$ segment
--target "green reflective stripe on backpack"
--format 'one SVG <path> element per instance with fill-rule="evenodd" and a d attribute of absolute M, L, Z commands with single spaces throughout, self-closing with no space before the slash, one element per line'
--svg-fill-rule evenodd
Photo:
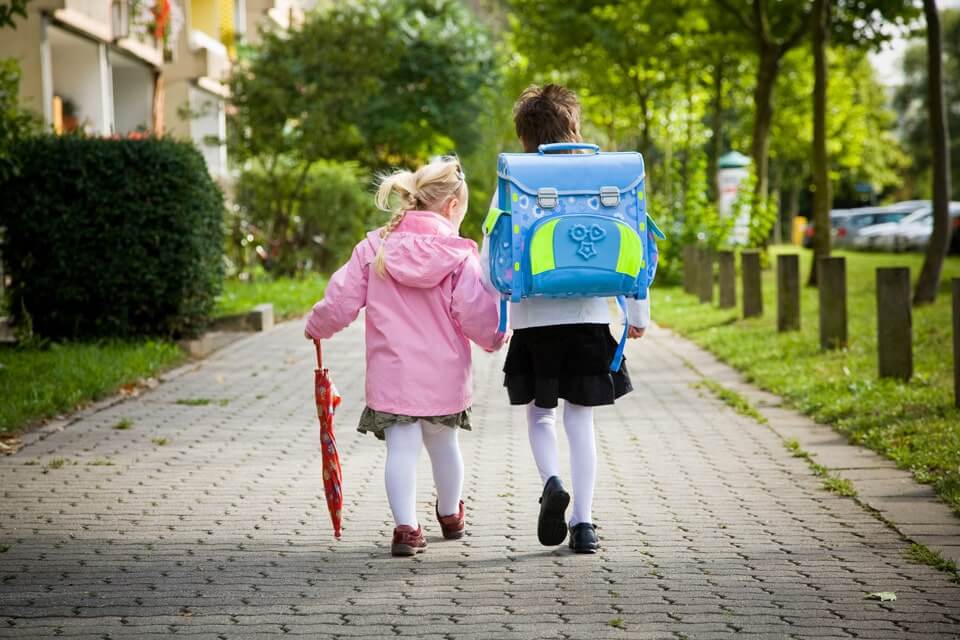
<path fill-rule="evenodd" d="M 619 223 L 617 226 L 620 232 L 620 245 L 619 254 L 616 271 L 633 277 L 637 276 L 643 266 L 642 249 L 642 244 L 638 235 L 625 224 Z"/>
<path fill-rule="evenodd" d="M 500 216 L 505 213 L 497 207 L 491 207 L 486 217 L 482 226 L 483 233 L 488 236 L 492 234 L 494 228 Z"/>
<path fill-rule="evenodd" d="M 538 229 L 532 239 L 530 247 L 531 273 L 535 275 L 555 269 L 554 240 L 554 229 L 561 219 L 557 218 L 546 223 Z"/>

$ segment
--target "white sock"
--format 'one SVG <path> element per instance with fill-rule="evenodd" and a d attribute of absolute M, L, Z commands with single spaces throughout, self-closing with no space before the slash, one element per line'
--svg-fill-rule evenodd
<path fill-rule="evenodd" d="M 407 525 L 417 529 L 419 524 L 416 515 L 416 485 L 417 465 L 422 442 L 421 426 L 419 422 L 412 423 L 397 423 L 386 428 L 384 432 L 387 448 L 387 454 L 384 474 L 386 490 L 389 503 L 396 525 Z"/>
<path fill-rule="evenodd" d="M 437 510 L 441 516 L 458 514 L 463 485 L 464 469 L 458 439 L 458 429 L 432 423 L 421 421 L 423 442 L 430 458 L 437 495 Z"/>
<path fill-rule="evenodd" d="M 592 523 L 592 506 L 597 463 L 593 418 L 593 408 L 574 404 L 565 401 L 563 420 L 570 448 L 573 503 L 570 526 L 583 522 Z"/>
<path fill-rule="evenodd" d="M 527 405 L 528 429 L 528 435 L 531 448 L 543 484 L 552 476 L 559 476 L 558 449 L 555 426 L 555 409 L 546 409 L 535 406 L 532 402 Z"/>

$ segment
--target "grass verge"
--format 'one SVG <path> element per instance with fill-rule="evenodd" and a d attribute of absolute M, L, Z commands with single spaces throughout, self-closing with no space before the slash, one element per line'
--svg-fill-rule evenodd
<path fill-rule="evenodd" d="M 218 297 L 213 316 L 218 317 L 246 312 L 259 304 L 273 303 L 275 318 L 281 320 L 301 315 L 310 309 L 323 295 L 327 281 L 325 277 L 314 275 L 303 278 L 288 278 L 266 279 L 248 282 L 231 279 L 224 282 L 223 293 Z"/>
<path fill-rule="evenodd" d="M 114 341 L 97 343 L 54 343 L 44 346 L 0 347 L 0 428 L 0 434 L 11 434 L 37 421 L 67 412 L 116 392 L 121 386 L 152 376 L 183 361 L 185 356 L 174 343 L 158 341 L 126 342 Z"/>
<path fill-rule="evenodd" d="M 923 259 L 920 255 L 837 252 L 847 258 L 849 331 L 850 343 L 846 349 L 822 353 L 819 348 L 817 290 L 804 287 L 801 296 L 801 331 L 779 334 L 775 327 L 776 303 L 775 273 L 772 269 L 763 274 L 765 316 L 743 321 L 738 310 L 723 310 L 699 303 L 696 297 L 685 293 L 680 286 L 657 287 L 653 294 L 655 320 L 689 338 L 744 373 L 749 381 L 785 398 L 793 407 L 847 435 L 852 442 L 870 447 L 911 471 L 920 482 L 930 483 L 955 510 L 960 512 L 960 411 L 953 407 L 950 349 L 951 331 L 950 278 L 960 277 L 960 258 L 951 257 L 944 265 L 943 283 L 936 303 L 913 310 L 915 378 L 907 384 L 877 377 L 875 269 L 882 266 L 909 266 L 915 279 Z M 801 251 L 801 275 L 809 272 L 810 251 Z M 775 253 L 794 249 L 774 248 Z"/>

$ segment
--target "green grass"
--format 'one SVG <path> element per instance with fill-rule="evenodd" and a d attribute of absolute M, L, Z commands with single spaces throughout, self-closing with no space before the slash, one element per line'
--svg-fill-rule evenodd
<path fill-rule="evenodd" d="M 753 419 L 761 424 L 768 424 L 767 419 L 762 415 L 758 411 L 748 400 L 738 393 L 709 378 L 704 378 L 693 385 L 696 388 L 704 388 L 710 391 L 739 414 Z"/>
<path fill-rule="evenodd" d="M 308 311 L 323 295 L 326 284 L 326 278 L 318 275 L 311 275 L 305 278 L 279 278 L 270 280 L 264 279 L 253 282 L 245 282 L 233 279 L 224 281 L 223 293 L 218 297 L 213 316 L 218 317 L 247 312 L 257 305 L 265 303 L 273 303 L 275 318 L 280 320 L 298 316 Z"/>
<path fill-rule="evenodd" d="M 804 287 L 801 296 L 801 331 L 782 334 L 776 333 L 775 270 L 763 272 L 764 317 L 745 320 L 739 318 L 739 310 L 724 310 L 701 304 L 679 286 L 654 287 L 654 319 L 703 346 L 745 374 L 750 381 L 785 398 L 792 406 L 847 435 L 853 441 L 881 452 L 902 467 L 911 470 L 919 481 L 930 483 L 960 513 L 960 411 L 954 408 L 951 357 L 950 279 L 960 277 L 960 258 L 952 257 L 946 261 L 938 302 L 913 310 L 915 378 L 907 384 L 877 377 L 875 269 L 881 266 L 909 266 L 915 280 L 923 258 L 918 254 L 871 254 L 837 252 L 847 258 L 849 348 L 824 354 L 819 348 L 817 290 Z M 810 263 L 810 251 L 801 251 L 801 274 L 805 279 Z"/>
<path fill-rule="evenodd" d="M 22 429 L 39 420 L 74 410 L 84 404 L 112 394 L 122 385 L 151 376 L 182 361 L 185 356 L 174 343 L 155 341 L 127 342 L 111 341 L 100 343 L 54 343 L 46 346 L 0 347 L 0 428 L 0 433 L 11 433 Z"/>
<path fill-rule="evenodd" d="M 212 400 L 208 398 L 183 398 L 175 401 L 175 404 L 187 406 L 205 406 L 210 404 Z"/>
<path fill-rule="evenodd" d="M 114 430 L 128 430 L 133 427 L 133 421 L 127 418 L 123 418 L 113 425 Z"/>
<path fill-rule="evenodd" d="M 952 574 L 954 582 L 960 583 L 960 574 L 956 565 L 953 561 L 944 558 L 939 551 L 932 550 L 921 544 L 913 543 L 909 549 L 905 552 L 905 556 L 912 561 L 919 564 L 925 564 L 944 572 Z"/>
<path fill-rule="evenodd" d="M 164 446 L 172 442 L 168 438 L 164 437 L 156 437 L 150 440 L 154 445 L 159 446 Z"/>

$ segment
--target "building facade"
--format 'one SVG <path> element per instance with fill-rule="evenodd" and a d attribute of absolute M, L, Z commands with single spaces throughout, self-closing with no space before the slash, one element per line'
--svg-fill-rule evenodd
<path fill-rule="evenodd" d="M 141 130 L 156 130 L 162 126 L 162 92 L 163 37 L 152 9 L 142 2 L 102 0 L 35 0 L 28 5 L 27 19 L 18 18 L 16 30 L 6 29 L 0 39 L 0 56 L 17 58 L 21 66 L 20 98 L 24 106 L 42 115 L 45 122 L 58 132 L 81 130 L 94 135 L 124 135 Z M 161 18 L 160 27 L 169 27 Z"/>
<path fill-rule="evenodd" d="M 224 182 L 229 178 L 226 138 L 226 113 L 229 96 L 229 76 L 239 42 L 257 45 L 260 27 L 289 29 L 304 18 L 299 0 L 33 0 L 28 6 L 28 17 L 16 19 L 16 29 L 5 29 L 0 40 L 0 57 L 17 57 L 21 68 L 20 100 L 23 106 L 43 116 L 44 122 L 57 133 L 80 131 L 99 136 L 125 136 L 145 132 L 192 140 L 204 155 L 210 174 Z"/>

